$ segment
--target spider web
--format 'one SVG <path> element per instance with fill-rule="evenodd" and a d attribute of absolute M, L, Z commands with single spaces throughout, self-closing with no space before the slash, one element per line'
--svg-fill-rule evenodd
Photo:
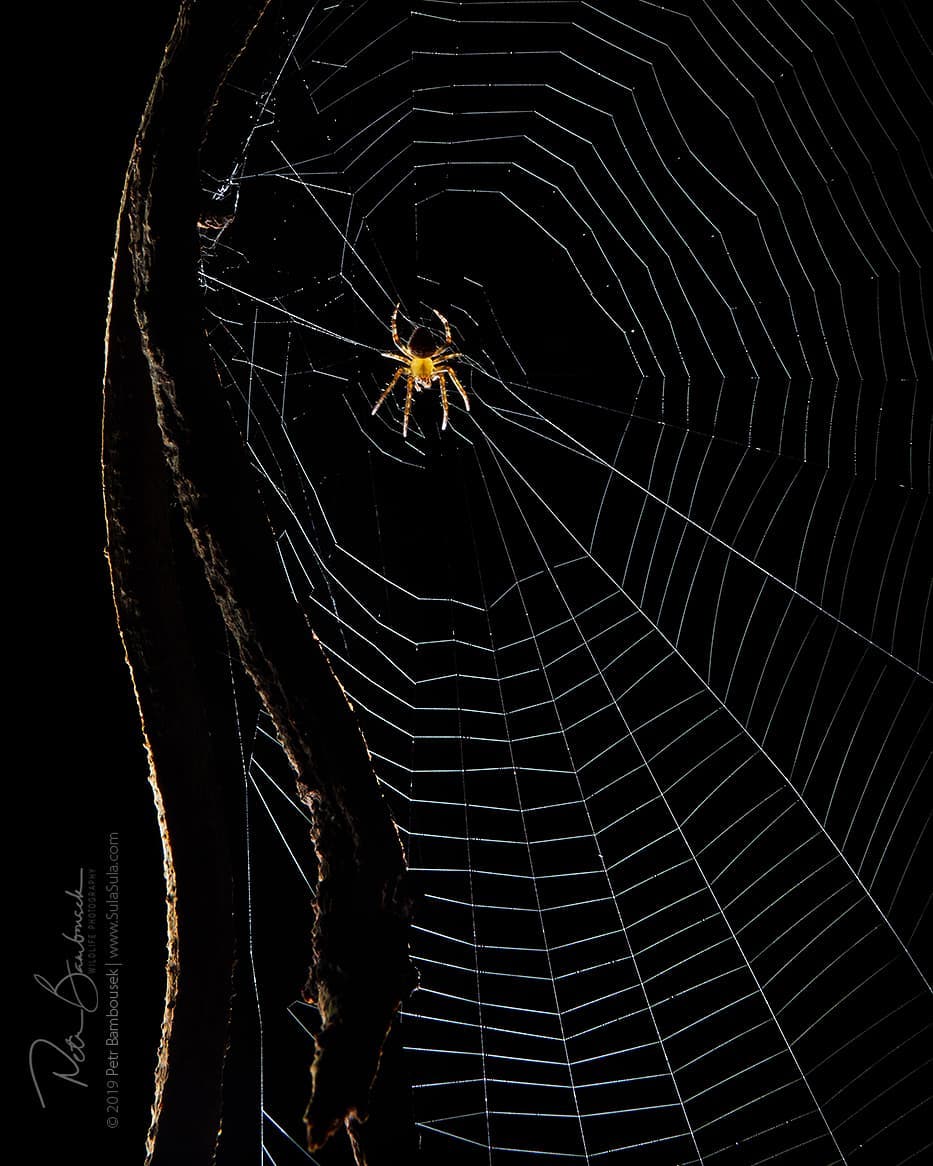
<path fill-rule="evenodd" d="M 931 347 L 923 280 L 929 245 L 930 172 L 919 130 L 929 105 L 929 49 L 909 7 L 893 3 L 857 20 L 840 2 L 613 6 L 551 0 L 408 4 L 361 2 L 312 5 L 276 28 L 276 49 L 226 96 L 222 116 L 240 120 L 236 149 L 208 150 L 205 185 L 233 223 L 207 238 L 203 272 L 215 355 L 265 490 L 285 573 L 356 706 L 420 894 L 412 947 L 421 982 L 402 1019 L 424 1151 L 453 1161 L 860 1162 L 919 1160 L 928 1139 L 930 989 L 920 941 L 928 890 L 920 868 L 929 813 L 930 691 L 926 650 Z M 257 1153 L 277 1166 L 304 1160 L 300 1116 L 314 1020 L 276 956 L 285 903 L 308 899 L 308 825 L 267 722 L 241 723 L 261 1092 Z M 472 412 L 453 395 L 446 433 L 436 390 L 416 394 L 408 441 L 401 438 L 401 391 L 369 413 L 396 366 L 380 357 L 397 300 L 403 340 L 437 308 L 450 318 Z"/>

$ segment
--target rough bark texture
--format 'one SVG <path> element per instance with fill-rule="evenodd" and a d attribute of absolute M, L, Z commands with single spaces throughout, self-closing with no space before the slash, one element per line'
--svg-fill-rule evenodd
<path fill-rule="evenodd" d="M 234 951 L 231 866 L 224 833 L 212 720 L 204 695 L 205 672 L 197 666 L 202 631 L 179 587 L 171 514 L 174 492 L 162 452 L 148 367 L 134 333 L 131 268 L 124 261 L 117 272 L 111 313 L 104 459 L 107 506 L 108 552 L 119 624 L 138 700 L 163 842 L 167 902 L 168 948 L 165 1010 L 147 1158 L 153 1165 L 182 1161 L 187 1153 L 193 1162 L 210 1162 L 221 1117 L 221 1089 Z M 184 951 L 184 990 L 180 992 L 180 951 Z M 180 911 L 177 888 L 183 887 Z"/>
<path fill-rule="evenodd" d="M 133 149 L 119 222 L 108 336 L 104 456 L 109 551 L 118 615 L 152 759 L 153 779 L 165 807 L 165 838 L 178 883 L 177 967 L 170 969 L 163 1047 L 165 1086 L 155 1152 L 160 1161 L 208 1161 L 206 1143 L 216 1135 L 232 948 L 229 869 L 217 806 L 217 763 L 210 750 L 210 720 L 203 707 L 170 554 L 170 510 L 178 506 L 217 607 L 296 774 L 302 797 L 313 812 L 318 884 L 309 997 L 316 1001 L 323 1023 L 312 1068 L 312 1093 L 306 1116 L 309 1147 L 316 1148 L 345 1123 L 358 1160 L 376 1163 L 385 1156 L 366 1149 L 365 1120 L 372 1085 L 396 1010 L 415 982 L 408 950 L 409 899 L 401 844 L 375 780 L 367 748 L 344 693 L 281 574 L 270 527 L 246 459 L 243 442 L 224 400 L 203 330 L 198 274 L 199 147 L 218 88 L 262 13 L 266 0 L 184 2 Z M 203 1122 L 167 1148 L 173 1107 L 203 1109 Z M 200 894 L 208 910 L 200 912 L 211 952 L 199 950 L 195 906 Z M 195 1070 L 176 1053 L 201 1048 Z M 189 1076 L 191 1094 L 174 1085 Z"/>

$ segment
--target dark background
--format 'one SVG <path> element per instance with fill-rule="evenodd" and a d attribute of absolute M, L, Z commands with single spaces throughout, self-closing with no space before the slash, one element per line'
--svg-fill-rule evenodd
<path fill-rule="evenodd" d="M 113 621 L 100 495 L 99 440 L 104 336 L 112 245 L 122 182 L 135 131 L 177 7 L 173 0 L 129 6 L 108 2 L 34 11 L 9 33 L 8 52 L 31 63 L 17 95 L 7 162 L 14 209 L 7 214 L 8 250 L 16 259 L 14 334 L 27 359 L 11 359 L 8 389 L 17 419 L 7 434 L 8 463 L 20 462 L 8 496 L 8 567 L 17 597 L 10 611 L 14 664 L 7 779 L 26 790 L 25 812 L 8 818 L 13 854 L 6 883 L 19 908 L 7 956 L 17 969 L 15 1079 L 25 1086 L 16 1107 L 33 1163 L 60 1161 L 66 1147 L 80 1147 L 77 1160 L 138 1161 L 148 1121 L 153 1061 L 162 1013 L 164 930 L 161 854 L 129 680 Z M 73 1031 L 73 1010 L 52 999 L 33 980 L 36 973 L 57 981 L 68 949 L 60 934 L 73 924 L 66 889 L 75 888 L 81 868 L 96 868 L 101 889 L 108 833 L 120 832 L 121 949 L 124 961 L 121 1006 L 121 1127 L 105 1129 L 100 1023 L 88 1022 L 87 1089 L 52 1080 L 45 1091 L 48 1108 L 41 1109 L 28 1075 L 28 1045 L 39 1037 L 60 1041 Z"/>

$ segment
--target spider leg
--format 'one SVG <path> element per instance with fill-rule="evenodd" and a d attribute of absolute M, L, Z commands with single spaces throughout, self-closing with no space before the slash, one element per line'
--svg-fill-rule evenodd
<path fill-rule="evenodd" d="M 412 395 L 414 384 L 414 378 L 410 373 L 407 378 L 407 385 L 404 411 L 403 430 L 403 437 L 407 436 L 407 432 L 412 400 Z M 400 373 L 405 370 L 399 370 Z"/>
<path fill-rule="evenodd" d="M 409 362 L 405 357 L 401 356 L 397 353 L 387 352 L 381 352 L 380 355 L 400 362 L 404 364 Z"/>
<path fill-rule="evenodd" d="M 440 386 L 440 391 L 443 414 L 442 431 L 446 429 L 448 423 L 449 413 L 445 371 L 438 371 L 437 374 Z"/>
<path fill-rule="evenodd" d="M 445 339 L 446 343 L 445 346 L 448 346 L 452 344 L 452 339 L 450 326 L 447 319 L 436 309 L 433 309 L 434 314 L 439 318 L 444 325 L 445 329 Z"/>
<path fill-rule="evenodd" d="M 390 393 L 399 379 L 405 371 L 404 367 L 397 369 L 389 383 L 377 401 L 372 410 L 371 415 L 375 415 L 383 402 Z"/>
<path fill-rule="evenodd" d="M 439 348 L 432 356 L 431 360 L 445 362 L 450 359 L 463 357 L 463 354 L 458 352 L 447 353 L 443 351 L 443 348 Z"/>
<path fill-rule="evenodd" d="M 396 303 L 391 319 L 391 329 L 393 341 L 400 352 L 410 358 L 412 355 L 408 346 L 401 342 L 398 334 L 397 323 L 397 318 L 400 304 Z"/>
<path fill-rule="evenodd" d="M 468 395 L 456 373 L 452 368 L 444 370 L 449 373 L 462 397 L 467 411 L 470 411 L 470 403 Z"/>

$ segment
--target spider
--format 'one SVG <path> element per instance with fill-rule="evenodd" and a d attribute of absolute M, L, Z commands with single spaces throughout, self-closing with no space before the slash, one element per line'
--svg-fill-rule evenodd
<path fill-rule="evenodd" d="M 449 375 L 463 399 L 466 409 L 470 410 L 469 398 L 455 371 L 446 363 L 463 355 L 457 352 L 445 352 L 453 344 L 449 322 L 437 309 L 432 309 L 445 327 L 445 343 L 437 348 L 431 333 L 425 327 L 415 326 L 407 345 L 400 341 L 397 328 L 397 317 L 400 305 L 396 304 L 391 320 L 392 339 L 402 355 L 392 352 L 383 352 L 382 355 L 401 364 L 372 409 L 374 415 L 402 376 L 406 376 L 406 392 L 403 425 L 403 436 L 407 435 L 413 390 L 429 389 L 435 380 L 439 382 L 443 415 L 442 430 L 447 428 L 449 413 L 446 379 Z"/>

